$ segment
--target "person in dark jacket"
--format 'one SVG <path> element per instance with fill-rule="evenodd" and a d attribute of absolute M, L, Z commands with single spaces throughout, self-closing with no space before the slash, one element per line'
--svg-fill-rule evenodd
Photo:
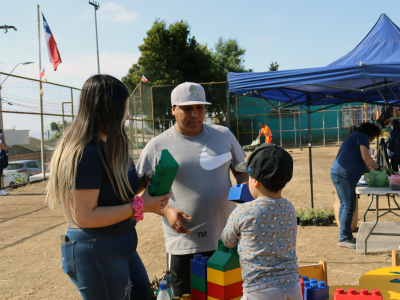
<path fill-rule="evenodd" d="M 393 119 L 391 123 L 391 126 L 393 130 L 391 131 L 387 140 L 386 143 L 388 151 L 389 157 L 390 158 L 393 171 L 397 172 L 399 171 L 400 157 L 400 121 L 397 119 Z"/>

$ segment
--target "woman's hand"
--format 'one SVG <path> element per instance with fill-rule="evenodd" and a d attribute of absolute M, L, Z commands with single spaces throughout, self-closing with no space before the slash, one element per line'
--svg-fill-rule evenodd
<path fill-rule="evenodd" d="M 142 197 L 144 201 L 143 212 L 151 212 L 155 213 L 156 211 L 163 210 L 167 205 L 169 201 L 169 198 L 172 193 L 171 192 L 167 194 L 160 196 L 154 196 L 154 197 L 150 195 L 147 189 L 146 189 Z"/>
<path fill-rule="evenodd" d="M 187 220 L 191 220 L 192 218 L 182 211 L 171 207 L 167 207 L 164 211 L 164 215 L 167 219 L 170 225 L 175 231 L 179 233 L 190 234 L 191 232 L 184 227 L 181 221 L 182 217 L 183 218 Z"/>

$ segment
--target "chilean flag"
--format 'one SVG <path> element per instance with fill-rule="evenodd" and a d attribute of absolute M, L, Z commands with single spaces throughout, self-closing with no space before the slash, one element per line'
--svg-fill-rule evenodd
<path fill-rule="evenodd" d="M 57 66 L 62 62 L 61 59 L 57 46 L 57 45 L 51 31 L 45 18 L 42 12 L 43 22 L 43 24 L 45 31 L 46 42 L 47 44 L 50 61 L 53 65 L 55 71 L 57 70 Z"/>
<path fill-rule="evenodd" d="M 44 77 L 45 75 L 45 67 L 43 67 L 43 69 L 40 74 L 40 78 Z"/>
<path fill-rule="evenodd" d="M 143 75 L 142 76 L 141 81 L 145 83 L 148 82 L 147 78 Z"/>

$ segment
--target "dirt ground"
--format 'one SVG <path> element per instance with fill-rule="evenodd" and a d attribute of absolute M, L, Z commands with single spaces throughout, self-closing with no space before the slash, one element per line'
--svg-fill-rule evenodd
<path fill-rule="evenodd" d="M 9 190 L 10 194 L 0 199 L 0 299 L 80 299 L 79 293 L 66 275 L 62 272 L 59 236 L 65 233 L 68 226 L 60 212 L 50 211 L 44 204 L 45 181 Z M 339 228 L 334 224 L 328 227 L 298 226 L 298 236 L 297 251 L 299 264 L 317 263 L 320 258 L 327 262 L 329 285 L 350 284 L 359 284 L 359 277 L 369 270 L 391 266 L 391 259 L 388 253 L 380 253 L 364 255 L 355 253 L 356 251 L 337 246 Z M 150 279 L 161 275 L 166 268 L 165 248 L 160 216 L 147 214 L 144 220 L 138 224 L 137 229 L 139 237 L 138 251 L 148 272 Z M 330 180 L 329 170 L 338 151 L 338 146 L 313 148 L 314 200 L 315 208 L 331 208 L 335 190 Z M 310 191 L 308 157 L 308 147 L 303 150 L 289 149 L 294 159 L 294 176 L 282 195 L 292 202 L 296 209 L 310 207 Z M 359 223 L 369 201 L 368 196 L 362 196 L 359 203 Z M 395 220 L 395 215 L 385 215 L 381 220 Z M 367 216 L 367 221 L 374 221 L 375 215 L 371 211 Z"/>

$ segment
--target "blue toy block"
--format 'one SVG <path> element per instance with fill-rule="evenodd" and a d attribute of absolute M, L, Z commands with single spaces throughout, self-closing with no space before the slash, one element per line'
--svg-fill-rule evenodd
<path fill-rule="evenodd" d="M 311 285 L 309 280 L 303 280 L 304 282 L 304 292 L 303 296 L 304 298 L 302 299 L 306 300 L 307 298 L 307 293 L 310 288 L 311 290 Z"/>
<path fill-rule="evenodd" d="M 308 281 L 304 281 L 304 300 L 307 300 L 310 294 L 311 286 L 314 285 L 318 285 L 318 283 L 317 279 L 309 279 Z"/>
<path fill-rule="evenodd" d="M 191 259 L 191 267 L 190 265 L 191 274 L 195 275 L 202 278 L 207 278 L 207 262 L 209 258 L 209 257 L 204 256 L 204 257 L 200 254 L 196 254 L 194 257 L 194 259 Z"/>
<path fill-rule="evenodd" d="M 242 203 L 249 202 L 255 199 L 253 197 L 250 193 L 248 186 L 245 184 L 235 184 L 235 186 L 230 188 L 229 197 L 228 195 L 228 200 L 238 203 Z"/>
<path fill-rule="evenodd" d="M 326 285 L 324 281 L 319 281 L 317 284 L 316 281 L 318 280 L 312 279 L 311 278 L 310 282 L 307 282 L 307 287 L 305 284 L 304 295 L 304 300 L 324 300 L 329 299 L 329 286 Z"/>

